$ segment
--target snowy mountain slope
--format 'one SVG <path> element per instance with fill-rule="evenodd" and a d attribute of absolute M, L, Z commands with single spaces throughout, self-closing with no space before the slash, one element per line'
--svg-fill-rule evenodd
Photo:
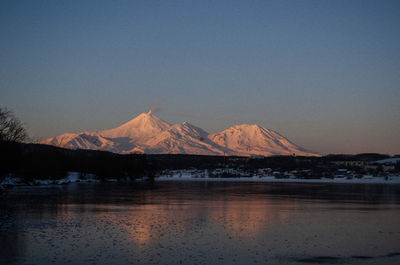
<path fill-rule="evenodd" d="M 275 155 L 293 155 L 291 154 L 310 156 L 319 155 L 308 151 L 294 144 L 279 134 L 271 130 L 255 125 L 237 125 L 216 134 L 209 134 L 202 129 L 186 122 L 172 125 L 162 120 L 149 111 L 140 115 L 116 128 L 97 132 L 69 133 L 44 140 L 40 143 L 73 149 L 87 149 L 102 150 L 125 154 L 130 153 L 145 153 L 158 154 L 162 153 L 179 154 L 225 155 L 241 155 L 245 156 L 256 155 L 262 155 L 266 156 Z"/>
<path fill-rule="evenodd" d="M 102 150 L 116 152 L 118 151 L 118 142 L 111 139 L 104 138 L 99 134 L 95 132 L 84 132 L 82 133 L 66 133 L 56 137 L 50 138 L 40 142 L 40 143 L 45 144 L 72 149 L 83 149 Z"/>
<path fill-rule="evenodd" d="M 146 142 L 147 146 L 148 153 L 161 153 L 182 154 L 223 155 L 223 150 L 217 145 L 208 138 L 208 133 L 202 129 L 185 122 L 181 124 L 176 124 L 172 126 L 161 134 L 150 141 Z"/>
<path fill-rule="evenodd" d="M 294 154 L 303 156 L 318 155 L 310 152 L 294 144 L 284 137 L 276 132 L 256 125 L 250 125 L 245 124 L 233 126 L 219 133 L 209 135 L 209 138 L 214 142 L 223 147 L 233 150 L 235 155 L 249 156 L 250 155 L 261 155 L 265 156 L 278 155 L 290 155 Z"/>

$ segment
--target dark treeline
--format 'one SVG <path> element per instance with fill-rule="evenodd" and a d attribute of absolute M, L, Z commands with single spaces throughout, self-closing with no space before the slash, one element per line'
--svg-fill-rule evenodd
<path fill-rule="evenodd" d="M 147 155 L 149 163 L 155 170 L 172 169 L 172 170 L 177 169 L 185 169 L 189 168 L 204 169 L 210 169 L 220 167 L 226 164 L 227 158 L 222 156 L 195 155 L 171 154 L 154 154 L 152 155 Z"/>
<path fill-rule="evenodd" d="M 65 177 L 67 172 L 80 172 L 83 174 L 94 174 L 99 179 L 129 177 L 134 178 L 143 176 L 148 168 L 146 156 L 142 155 L 121 155 L 108 152 L 88 150 L 70 150 L 46 145 L 34 144 L 25 144 L 13 142 L 0 142 L 0 172 L 1 176 L 11 173 L 28 180 L 37 179 L 57 179 Z"/>
<path fill-rule="evenodd" d="M 9 172 L 27 180 L 36 179 L 53 179 L 63 178 L 67 172 L 79 172 L 83 174 L 92 174 L 101 179 L 114 178 L 118 179 L 127 177 L 134 178 L 145 176 L 153 176 L 157 171 L 167 169 L 186 169 L 190 168 L 203 169 L 210 169 L 224 167 L 248 169 L 269 168 L 276 170 L 310 169 L 318 175 L 321 171 L 334 170 L 335 167 L 326 168 L 325 165 L 333 161 L 347 161 L 356 160 L 373 161 L 387 158 L 391 156 L 379 154 L 337 155 L 331 155 L 320 157 L 275 156 L 262 158 L 212 156 L 198 155 L 174 155 L 170 154 L 150 155 L 133 154 L 123 155 L 104 151 L 84 150 L 70 150 L 47 145 L 35 144 L 27 144 L 12 142 L 0 142 L 0 177 L 5 177 Z"/>

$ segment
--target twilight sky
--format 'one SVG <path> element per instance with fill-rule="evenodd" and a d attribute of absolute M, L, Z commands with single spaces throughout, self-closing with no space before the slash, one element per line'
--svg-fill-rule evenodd
<path fill-rule="evenodd" d="M 400 1 L 337 0 L 327 1 L 231 1 L 33 1 L 1 0 L 0 5 L 0 105 L 13 111 L 25 123 L 33 139 L 41 139 L 67 132 L 91 131 L 115 127 L 150 109 L 153 104 L 164 105 L 157 115 L 170 123 L 178 123 L 186 120 L 212 133 L 240 123 L 255 123 L 277 131 L 299 145 L 320 153 L 358 153 L 363 152 L 400 153 Z"/>

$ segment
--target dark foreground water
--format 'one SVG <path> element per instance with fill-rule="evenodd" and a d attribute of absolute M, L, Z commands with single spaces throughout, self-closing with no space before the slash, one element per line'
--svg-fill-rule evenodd
<path fill-rule="evenodd" d="M 400 185 L 326 184 L 220 183 L 188 183 L 165 182 L 155 184 L 151 187 L 143 187 L 125 184 L 75 184 L 47 187 L 18 187 L 7 192 L 0 200 L 0 264 L 105 264 L 266 264 L 400 264 Z"/>

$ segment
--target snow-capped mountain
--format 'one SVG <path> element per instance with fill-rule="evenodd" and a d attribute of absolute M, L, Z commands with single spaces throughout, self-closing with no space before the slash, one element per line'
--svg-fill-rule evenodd
<path fill-rule="evenodd" d="M 276 132 L 256 125 L 237 125 L 216 134 L 210 134 L 200 128 L 186 122 L 172 125 L 162 120 L 149 111 L 140 115 L 116 128 L 97 132 L 68 133 L 42 141 L 41 143 L 72 149 L 88 149 L 109 151 L 122 154 L 135 153 L 162 154 L 188 154 L 211 155 L 238 155 L 242 156 L 261 155 L 265 156 L 278 155 L 287 155 L 318 156 L 318 154 L 310 152 L 294 144 Z"/>
<path fill-rule="evenodd" d="M 102 137 L 101 135 L 95 132 L 83 132 L 81 133 L 67 133 L 60 135 L 56 137 L 50 138 L 40 142 L 40 143 L 45 144 L 72 149 L 84 149 L 103 150 L 112 151 L 117 144 L 113 140 Z"/>
<path fill-rule="evenodd" d="M 209 135 L 209 138 L 218 145 L 234 151 L 233 154 L 242 156 L 259 155 L 267 156 L 278 155 L 290 155 L 294 154 L 304 156 L 316 155 L 296 145 L 275 131 L 261 127 L 257 125 L 250 125 L 245 124 L 233 126 L 221 132 Z"/>

